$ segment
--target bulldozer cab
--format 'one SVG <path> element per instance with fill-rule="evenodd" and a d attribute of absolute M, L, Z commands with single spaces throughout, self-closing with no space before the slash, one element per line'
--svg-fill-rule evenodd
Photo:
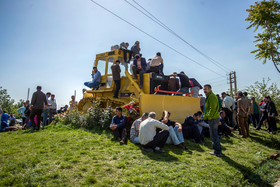
<path fill-rule="evenodd" d="M 101 75 L 102 75 L 100 87 L 105 90 L 107 89 L 107 90 L 111 88 L 112 86 L 113 80 L 111 67 L 116 60 L 120 60 L 121 76 L 125 76 L 125 70 L 126 72 L 128 68 L 128 64 L 124 62 L 123 57 L 123 52 L 120 50 L 115 50 L 113 51 L 107 52 L 96 55 L 96 60 L 95 58 L 94 66 L 97 67 L 98 71 L 100 71 Z"/>

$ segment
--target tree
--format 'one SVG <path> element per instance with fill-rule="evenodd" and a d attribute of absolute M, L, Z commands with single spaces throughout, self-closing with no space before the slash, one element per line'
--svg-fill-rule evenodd
<path fill-rule="evenodd" d="M 270 79 L 269 77 L 266 81 L 264 77 L 262 81 L 262 82 L 257 81 L 252 85 L 246 88 L 245 90 L 250 96 L 255 97 L 257 102 L 260 102 L 265 96 L 269 95 L 271 98 L 271 99 L 275 104 L 278 110 L 280 107 L 280 91 L 278 88 L 276 83 L 271 83 L 273 84 L 269 85 Z"/>
<path fill-rule="evenodd" d="M 263 60 L 263 65 L 268 61 L 266 60 L 271 60 L 279 73 L 280 71 L 278 67 L 280 64 L 280 54 L 279 50 L 280 38 L 279 31 L 280 33 L 280 4 L 277 0 L 272 0 L 266 1 L 264 0 L 259 2 L 255 2 L 255 4 L 250 6 L 250 9 L 245 10 L 250 13 L 245 20 L 250 22 L 250 26 L 247 29 L 254 27 L 254 32 L 260 29 L 260 33 L 255 36 L 256 40 L 255 41 L 257 49 L 251 52 L 255 54 L 255 58 L 259 60 Z"/>
<path fill-rule="evenodd" d="M 13 98 L 12 100 L 9 94 L 8 94 L 6 89 L 3 89 L 0 85 L 0 105 L 2 109 L 2 110 L 6 110 L 8 113 L 12 113 L 14 111 L 13 106 L 14 102 Z"/>

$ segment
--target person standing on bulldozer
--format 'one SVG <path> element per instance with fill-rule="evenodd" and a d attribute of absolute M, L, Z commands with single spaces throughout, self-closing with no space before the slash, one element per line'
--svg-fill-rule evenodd
<path fill-rule="evenodd" d="M 83 84 L 86 86 L 93 89 L 94 90 L 98 88 L 101 81 L 101 74 L 97 69 L 97 67 L 93 67 L 92 74 L 91 73 L 92 77 L 92 81 L 86 82 Z"/>
<path fill-rule="evenodd" d="M 121 73 L 120 65 L 119 67 L 120 61 L 118 60 L 116 60 L 114 64 L 111 67 L 113 79 L 115 83 L 116 87 L 113 98 L 118 98 L 118 94 L 120 89 L 121 80 L 120 71 Z"/>
<path fill-rule="evenodd" d="M 120 45 L 120 49 L 123 51 L 124 55 L 124 57 L 123 57 L 125 62 L 128 63 L 129 63 L 132 57 L 132 53 L 134 53 L 130 50 L 128 50 L 129 44 L 129 43 L 122 42 Z M 127 58 L 127 52 L 129 54 L 128 61 Z"/>

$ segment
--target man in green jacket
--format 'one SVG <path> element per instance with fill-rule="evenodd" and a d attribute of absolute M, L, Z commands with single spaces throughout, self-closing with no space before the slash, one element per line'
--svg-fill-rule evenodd
<path fill-rule="evenodd" d="M 211 155 L 222 156 L 222 151 L 218 134 L 218 128 L 220 115 L 219 114 L 219 103 L 217 97 L 212 91 L 211 85 L 207 84 L 205 84 L 203 89 L 206 96 L 206 102 L 205 100 L 203 119 L 208 121 L 210 132 L 210 136 L 212 140 L 212 144 L 213 146 L 214 152 L 210 152 Z"/>

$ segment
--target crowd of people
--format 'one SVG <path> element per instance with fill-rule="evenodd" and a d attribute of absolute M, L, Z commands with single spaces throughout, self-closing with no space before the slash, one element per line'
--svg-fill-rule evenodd
<path fill-rule="evenodd" d="M 28 129 L 32 126 L 32 130 L 39 130 L 41 126 L 41 124 L 43 128 L 50 123 L 51 123 L 54 118 L 54 115 L 57 114 L 57 106 L 55 98 L 55 95 L 48 92 L 46 94 L 41 91 L 41 86 L 37 86 L 37 91 L 33 93 L 31 101 L 27 100 L 23 103 L 23 106 L 18 109 L 16 113 L 19 113 L 21 117 L 21 122 L 22 126 L 15 126 L 13 114 L 9 115 L 6 111 L 3 111 L 3 113 L 1 117 L 1 126 L 0 130 L 1 132 L 18 130 L 20 128 L 24 129 Z"/>
<path fill-rule="evenodd" d="M 203 145 L 205 136 L 211 138 L 214 151 L 210 153 L 211 155 L 222 156 L 222 148 L 220 142 L 220 137 L 223 136 L 230 138 L 233 134 L 233 130 L 238 130 L 237 133 L 242 138 L 250 138 L 249 125 L 252 123 L 255 130 L 259 130 L 266 119 L 268 123 L 268 132 L 275 134 L 277 131 L 276 122 L 277 111 L 274 104 L 271 100 L 270 96 L 266 96 L 262 102 L 258 104 L 253 96 L 250 100 L 245 92 L 236 92 L 235 99 L 224 92 L 222 94 L 222 98 L 219 97 L 221 96 L 213 94 L 211 85 L 207 84 L 203 87 L 206 98 L 200 97 L 204 102 L 202 106 L 202 110 L 195 113 L 191 116 L 187 116 L 183 124 L 170 120 L 171 114 L 169 111 L 163 111 L 160 120 L 156 120 L 156 113 L 154 112 L 145 113 L 139 118 L 133 122 L 130 129 L 126 127 L 126 116 L 122 115 L 122 107 L 117 107 L 110 128 L 113 132 L 115 138 L 122 145 L 128 140 L 127 135 L 130 134 L 129 140 L 135 144 L 141 144 L 144 151 L 160 153 L 164 152 L 163 147 L 166 144 L 171 144 L 181 149 L 188 150 L 184 143 L 185 139 L 188 139 L 193 142 L 198 143 Z"/>

